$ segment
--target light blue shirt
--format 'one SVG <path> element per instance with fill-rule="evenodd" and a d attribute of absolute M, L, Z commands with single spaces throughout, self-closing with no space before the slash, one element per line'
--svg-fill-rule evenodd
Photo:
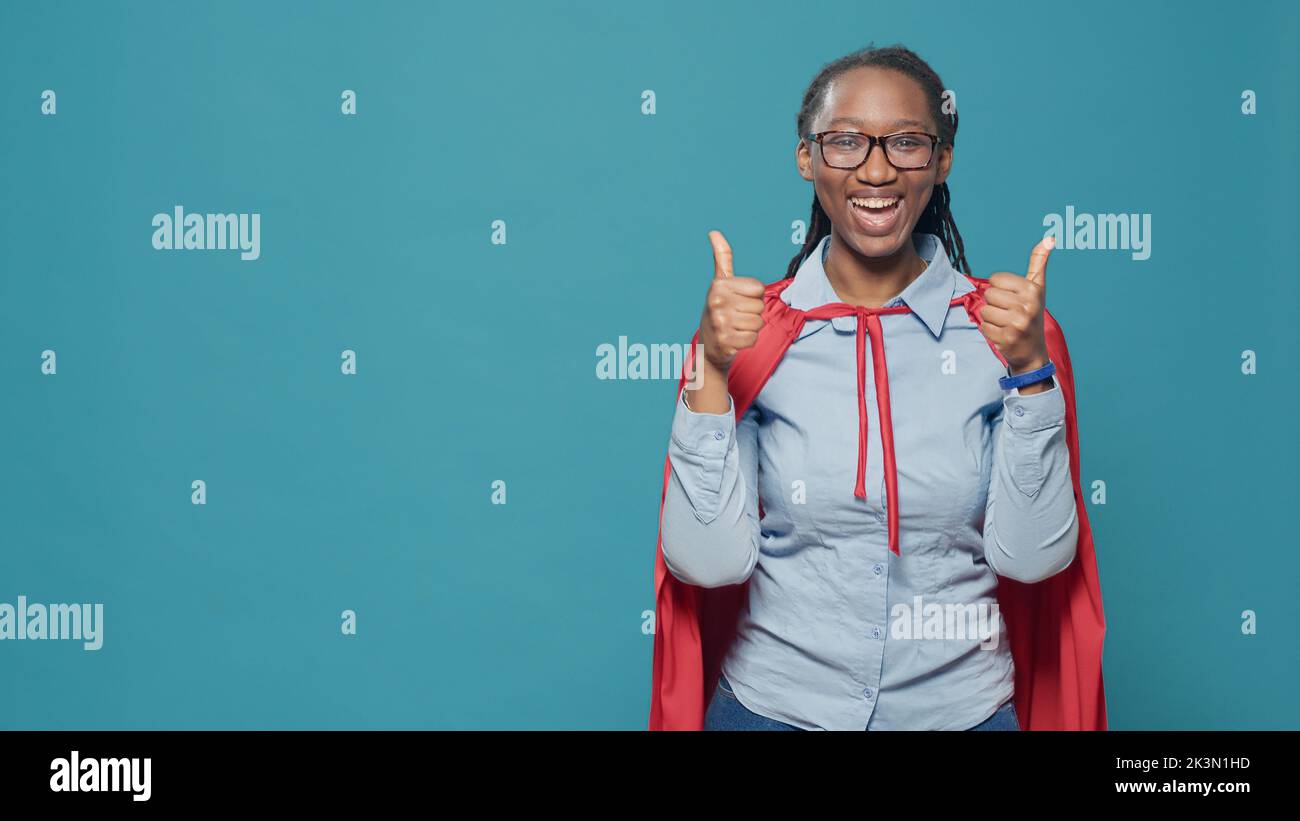
<path fill-rule="evenodd" d="M 666 567 L 681 581 L 705 587 L 751 583 L 723 669 L 740 702 L 756 713 L 806 729 L 968 729 L 991 716 L 1014 692 L 1014 663 L 996 607 L 998 575 L 1034 583 L 1064 570 L 1074 558 L 1078 527 L 1065 435 L 1065 406 L 1060 386 L 1029 396 L 998 386 L 1007 371 L 962 306 L 948 303 L 975 287 L 952 267 L 937 236 L 916 232 L 913 245 L 928 264 L 925 271 L 884 307 L 906 304 L 912 313 L 881 314 L 898 478 L 900 556 L 888 550 L 883 452 L 869 345 L 866 360 L 868 435 L 865 500 L 855 497 L 858 445 L 856 316 L 809 320 L 738 425 L 733 413 L 696 413 L 679 400 L 669 440 L 670 474 L 663 515 L 662 542 Z M 779 298 L 799 310 L 841 301 L 823 270 L 829 236 L 808 256 Z M 926 604 L 968 606 L 940 637 L 923 637 L 936 620 Z M 968 616 L 982 609 L 983 623 Z"/>

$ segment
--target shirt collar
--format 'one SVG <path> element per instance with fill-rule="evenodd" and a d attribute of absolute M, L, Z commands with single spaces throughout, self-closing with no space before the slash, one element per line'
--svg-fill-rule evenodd
<path fill-rule="evenodd" d="M 891 308 L 905 303 L 937 339 L 941 335 L 951 300 L 974 289 L 968 279 L 953 268 L 938 236 L 916 231 L 911 237 L 918 254 L 929 263 L 924 271 L 899 294 L 882 305 Z M 824 259 L 829 250 L 830 235 L 826 235 L 801 264 L 794 277 L 794 281 L 781 292 L 780 298 L 792 307 L 807 311 L 825 304 L 842 301 L 831 286 L 824 270 Z M 856 316 L 841 316 L 829 320 L 838 331 L 853 331 L 856 327 Z"/>

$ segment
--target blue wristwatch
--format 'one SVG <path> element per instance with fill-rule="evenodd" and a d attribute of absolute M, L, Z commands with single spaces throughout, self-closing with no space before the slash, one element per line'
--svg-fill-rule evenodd
<path fill-rule="evenodd" d="M 1049 360 L 1045 366 L 1017 375 L 1009 375 L 999 379 L 1000 386 L 1006 390 L 1029 385 L 1050 378 L 1055 372 L 1055 365 Z"/>

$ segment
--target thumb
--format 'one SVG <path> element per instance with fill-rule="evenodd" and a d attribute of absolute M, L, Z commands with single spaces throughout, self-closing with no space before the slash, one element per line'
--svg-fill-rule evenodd
<path fill-rule="evenodd" d="M 1037 283 L 1045 289 L 1045 279 L 1047 262 L 1055 243 L 1054 237 L 1049 235 L 1041 240 L 1034 248 L 1031 254 L 1026 278 Z"/>
<path fill-rule="evenodd" d="M 725 238 L 720 231 L 714 230 L 708 234 L 712 246 L 715 266 L 714 279 L 727 278 L 734 278 L 733 267 L 732 251 Z"/>

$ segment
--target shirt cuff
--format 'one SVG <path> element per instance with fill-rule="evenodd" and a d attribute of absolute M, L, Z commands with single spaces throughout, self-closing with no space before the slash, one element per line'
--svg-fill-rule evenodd
<path fill-rule="evenodd" d="M 734 402 L 728 393 L 728 411 L 721 413 L 705 413 L 691 410 L 686 403 L 686 393 L 683 389 L 678 402 L 672 426 L 672 437 L 676 445 L 685 452 L 703 456 L 720 456 L 726 453 L 735 434 L 735 423 Z"/>
<path fill-rule="evenodd" d="M 678 482 L 691 505 L 698 520 L 706 525 L 713 521 L 719 513 L 723 480 L 729 458 L 729 452 L 736 437 L 734 410 L 722 413 L 699 413 L 691 410 L 685 402 L 685 392 L 683 390 L 674 415 L 669 451 L 674 480 Z M 729 396 L 729 409 L 735 409 Z"/>
<path fill-rule="evenodd" d="M 1055 427 L 1064 423 L 1066 414 L 1064 397 L 1059 384 L 1054 384 L 1049 390 L 1030 394 L 1021 394 L 1018 388 L 1011 388 L 1004 397 L 1004 420 L 1009 427 L 1017 432 L 1028 433 Z"/>

